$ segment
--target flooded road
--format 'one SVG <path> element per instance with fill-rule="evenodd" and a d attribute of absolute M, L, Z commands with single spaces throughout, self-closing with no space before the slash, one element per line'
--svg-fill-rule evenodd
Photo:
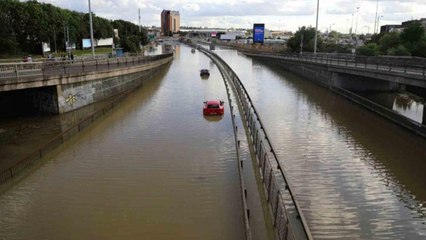
<path fill-rule="evenodd" d="M 26 177 L 0 195 L 0 239 L 244 239 L 244 231 L 233 131 L 228 108 L 223 117 L 203 117 L 202 102 L 208 99 L 226 99 L 225 87 L 216 66 L 200 52 L 192 53 L 190 48 L 176 45 L 176 55 L 172 65 L 157 78 L 147 82 L 101 120 L 50 154 Z M 313 83 L 275 67 L 240 55 L 236 51 L 217 48 L 216 52 L 225 59 L 240 77 L 254 102 L 280 159 L 285 167 L 314 238 L 320 239 L 426 239 L 426 141 L 410 133 L 355 104 Z M 69 120 L 53 121 L 51 131 L 27 138 L 41 141 L 81 118 L 74 113 Z M 403 110 L 407 104 L 386 97 L 386 101 Z M 209 68 L 211 74 L 208 79 L 201 79 L 198 71 L 203 68 Z M 411 109 L 417 109 L 414 118 L 419 120 L 422 105 L 410 102 Z M 151 50 L 152 54 L 163 51 L 161 47 Z M 11 147 L 20 147 L 17 142 Z"/>
<path fill-rule="evenodd" d="M 244 84 L 260 115 L 278 154 L 286 169 L 312 233 L 315 239 L 426 239 L 426 152 L 426 141 L 349 101 L 309 81 L 287 72 L 275 66 L 267 65 L 239 54 L 235 50 L 219 49 L 215 51 L 234 69 Z"/>
<path fill-rule="evenodd" d="M 192 54 L 189 47 L 177 46 L 175 58 L 168 70 L 158 78 L 150 81 L 131 95 L 103 119 L 50 154 L 33 172 L 0 195 L 0 239 L 229 239 L 244 239 L 244 231 L 238 173 L 232 124 L 228 108 L 223 117 L 203 117 L 202 112 L 202 101 L 209 99 L 226 99 L 226 91 L 220 74 L 207 57 L 200 53 Z M 208 80 L 201 79 L 198 71 L 202 68 L 211 68 L 211 74 Z"/>

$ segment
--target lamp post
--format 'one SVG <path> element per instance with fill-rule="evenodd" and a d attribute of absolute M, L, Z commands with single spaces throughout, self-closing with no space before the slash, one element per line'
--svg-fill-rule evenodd
<path fill-rule="evenodd" d="M 319 0 L 317 0 L 317 7 L 316 22 L 315 32 L 314 45 L 314 55 L 316 55 L 317 49 L 317 41 L 318 25 L 319 9 Z"/>
<path fill-rule="evenodd" d="M 335 25 L 335 23 L 331 23 L 333 24 L 330 24 L 328 31 L 327 37 L 328 37 L 331 31 L 333 25 Z"/>
<path fill-rule="evenodd" d="M 375 21 L 374 24 L 374 33 L 375 35 L 377 26 L 376 23 L 377 25 L 378 11 L 378 4 L 379 0 L 377 0 L 376 5 Z"/>
<path fill-rule="evenodd" d="M 378 27 L 377 33 L 380 33 L 380 28 L 379 21 L 380 23 L 380 18 L 381 18 L 385 17 L 382 15 L 380 16 L 378 16 L 377 21 L 377 29 Z"/>
<path fill-rule="evenodd" d="M 346 29 L 348 29 L 348 35 L 350 30 L 349 28 L 349 26 L 348 22 L 349 24 L 349 19 L 346 19 Z"/>
<path fill-rule="evenodd" d="M 353 20 L 354 14 L 352 14 L 351 26 L 350 31 L 350 35 L 352 35 L 353 31 Z"/>
<path fill-rule="evenodd" d="M 356 14 L 357 12 L 356 19 L 355 34 L 356 36 L 357 32 L 358 18 L 359 12 L 359 8 L 361 7 L 357 7 L 357 11 Z"/>
<path fill-rule="evenodd" d="M 90 0 L 88 0 L 89 8 L 89 15 L 90 27 L 91 41 L 92 57 L 94 60 L 95 56 L 94 42 L 93 31 L 93 24 L 92 19 L 91 4 Z"/>

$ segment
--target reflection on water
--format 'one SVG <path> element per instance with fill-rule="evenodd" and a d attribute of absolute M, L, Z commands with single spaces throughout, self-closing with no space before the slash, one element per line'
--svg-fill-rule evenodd
<path fill-rule="evenodd" d="M 164 78 L 148 82 L 125 100 L 104 119 L 61 147 L 60 151 L 50 154 L 41 167 L 0 196 L 0 239 L 190 239 L 244 239 L 244 231 L 238 173 L 232 124 L 230 115 L 227 110 L 221 121 L 206 121 L 202 114 L 202 102 L 206 99 L 226 98 L 226 91 L 218 69 L 210 69 L 211 77 L 209 81 L 200 80 L 198 69 L 210 62 L 208 58 L 201 54 L 191 55 L 190 48 L 182 47 L 180 57 L 176 57 Z"/>
<path fill-rule="evenodd" d="M 223 119 L 223 115 L 209 116 L 203 115 L 204 119 L 210 122 L 215 122 L 219 121 Z"/>
<path fill-rule="evenodd" d="M 424 106 L 423 102 L 419 102 L 414 99 L 409 96 L 411 95 L 403 94 L 398 94 L 395 98 L 393 106 L 393 110 L 421 124 L 423 120 Z"/>
<path fill-rule="evenodd" d="M 251 96 L 274 145 L 276 152 L 285 167 L 315 239 L 426 239 L 426 177 L 424 173 L 426 168 L 426 141 L 333 93 L 326 89 L 274 66 L 239 55 L 233 50 L 221 50 L 215 51 L 226 60 L 239 76 Z M 391 108 L 394 103 L 393 98 L 386 100 Z"/>
<path fill-rule="evenodd" d="M 422 98 L 408 93 L 388 92 L 363 92 L 359 93 L 356 93 L 367 98 L 381 105 L 393 110 L 398 113 L 406 117 L 419 123 L 422 123 L 424 114 L 424 104 L 425 100 Z"/>

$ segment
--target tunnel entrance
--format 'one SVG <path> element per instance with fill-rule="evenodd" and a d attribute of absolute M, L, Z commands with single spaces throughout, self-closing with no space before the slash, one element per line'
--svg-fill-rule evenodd
<path fill-rule="evenodd" d="M 58 114 L 58 107 L 56 86 L 50 86 L 48 87 L 34 88 L 28 89 L 11 91 L 1 92 L 0 95 L 0 106 L 1 118 L 5 118 L 26 116 L 30 116 L 35 114 L 44 113 L 49 113 Z"/>

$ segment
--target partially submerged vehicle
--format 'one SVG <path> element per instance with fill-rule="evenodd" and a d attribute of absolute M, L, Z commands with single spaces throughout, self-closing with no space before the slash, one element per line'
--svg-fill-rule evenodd
<path fill-rule="evenodd" d="M 200 72 L 200 76 L 203 76 L 201 77 L 205 76 L 209 76 L 210 74 L 208 69 L 201 69 Z"/>
<path fill-rule="evenodd" d="M 205 115 L 223 115 L 224 113 L 224 101 L 218 100 L 210 100 L 204 102 L 203 113 Z"/>

